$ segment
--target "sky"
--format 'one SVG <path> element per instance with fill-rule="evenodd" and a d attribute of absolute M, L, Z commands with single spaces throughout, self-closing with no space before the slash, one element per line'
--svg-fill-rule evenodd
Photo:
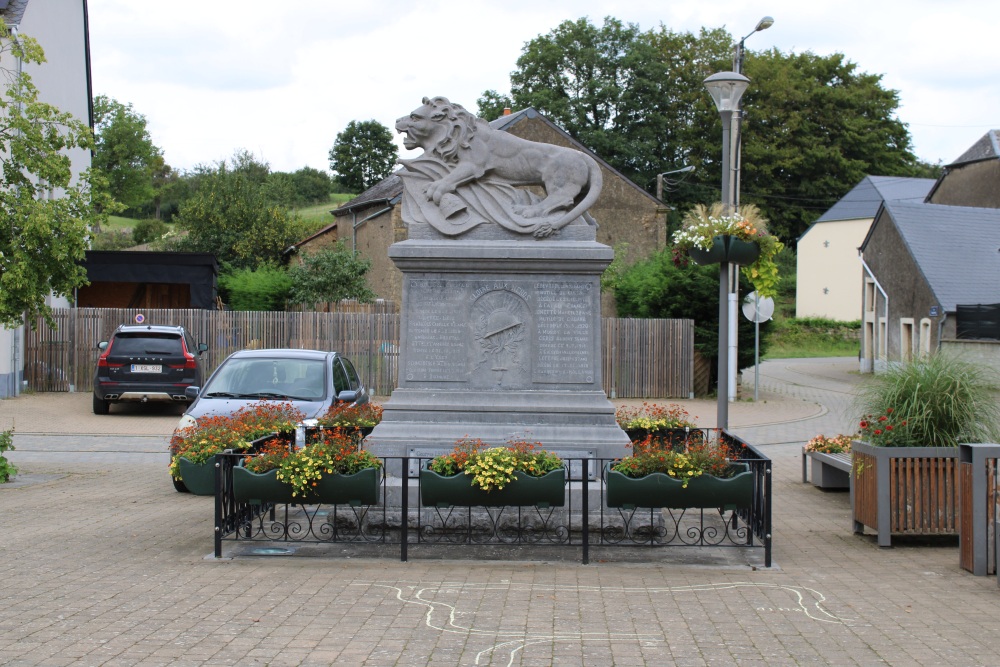
<path fill-rule="evenodd" d="M 586 16 L 598 27 L 608 15 L 647 31 L 662 24 L 675 32 L 724 27 L 737 39 L 751 33 L 762 16 L 773 16 L 774 26 L 746 38 L 747 51 L 777 48 L 786 53 L 845 54 L 861 71 L 882 76 L 883 87 L 900 91 L 899 118 L 909 126 L 916 155 L 925 162 L 949 164 L 991 129 L 1000 129 L 1000 62 L 991 36 L 1000 24 L 1000 3 L 981 0 L 761 0 L 661 0 L 657 1 L 517 0 L 448 2 L 416 0 L 89 0 L 93 90 L 127 104 L 146 117 L 151 137 L 171 166 L 181 171 L 231 158 L 237 150 L 248 150 L 278 171 L 294 171 L 305 166 L 329 170 L 328 154 L 338 134 L 353 120 L 376 120 L 389 128 L 428 96 L 443 95 L 473 111 L 484 90 L 509 93 L 509 77 L 526 42 L 555 29 L 561 22 Z M 401 158 L 417 155 L 401 149 Z"/>

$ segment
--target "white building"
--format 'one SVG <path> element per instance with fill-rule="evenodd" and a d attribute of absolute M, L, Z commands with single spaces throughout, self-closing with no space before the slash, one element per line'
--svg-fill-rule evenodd
<path fill-rule="evenodd" d="M 93 127 L 92 101 L 87 0 L 0 0 L 0 15 L 15 37 L 22 34 L 32 37 L 42 46 L 47 62 L 42 64 L 2 62 L 0 66 L 14 69 L 21 67 L 30 75 L 39 92 L 39 99 L 69 113 Z M 22 328 L 11 330 L 0 327 L 0 398 L 20 394 L 24 373 L 24 337 Z M 90 150 L 75 149 L 69 152 L 74 178 L 91 166 Z M 49 304 L 55 307 L 67 307 L 66 299 L 53 299 Z M 58 190 L 51 196 L 59 196 Z"/>

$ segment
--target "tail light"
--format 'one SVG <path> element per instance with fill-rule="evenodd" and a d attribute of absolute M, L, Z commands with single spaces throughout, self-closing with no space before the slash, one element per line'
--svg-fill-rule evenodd
<path fill-rule="evenodd" d="M 122 364 L 109 363 L 107 358 L 112 348 L 114 342 L 114 338 L 108 342 L 108 345 L 99 357 L 97 364 L 97 368 L 119 368 L 125 365 Z"/>
<path fill-rule="evenodd" d="M 185 360 L 185 364 L 173 365 L 169 366 L 176 369 L 184 368 L 182 369 L 197 369 L 197 365 L 195 355 L 191 354 L 186 346 L 186 343 L 182 337 L 181 342 L 182 350 Z"/>

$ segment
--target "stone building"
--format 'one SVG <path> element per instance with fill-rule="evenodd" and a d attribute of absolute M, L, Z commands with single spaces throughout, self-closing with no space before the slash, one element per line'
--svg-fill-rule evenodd
<path fill-rule="evenodd" d="M 587 153 L 597 161 L 603 172 L 603 190 L 598 202 L 589 212 L 598 222 L 597 241 L 613 248 L 625 257 L 621 260 L 626 266 L 646 257 L 665 247 L 667 206 L 628 179 L 536 110 L 530 108 L 500 117 L 489 124 L 494 128 L 528 140 L 570 147 Z M 328 247 L 338 240 L 373 262 L 368 282 L 379 297 L 399 303 L 401 299 L 402 275 L 388 258 L 388 248 L 392 243 L 407 239 L 407 230 L 402 220 L 400 203 L 403 189 L 402 180 L 395 173 L 333 212 L 335 222 L 294 246 L 294 253 L 305 253 Z M 602 298 L 602 312 L 606 317 L 614 314 L 613 295 L 605 294 Z"/>

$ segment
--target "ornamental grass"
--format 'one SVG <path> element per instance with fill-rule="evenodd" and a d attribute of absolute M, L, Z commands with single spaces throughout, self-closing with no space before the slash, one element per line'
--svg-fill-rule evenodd
<path fill-rule="evenodd" d="M 887 371 L 873 375 L 859 390 L 855 403 L 862 440 L 876 446 L 895 447 L 954 447 L 963 442 L 1000 442 L 1000 403 L 997 399 L 997 379 L 995 373 L 984 367 L 941 352 L 911 362 L 890 367 Z"/>

